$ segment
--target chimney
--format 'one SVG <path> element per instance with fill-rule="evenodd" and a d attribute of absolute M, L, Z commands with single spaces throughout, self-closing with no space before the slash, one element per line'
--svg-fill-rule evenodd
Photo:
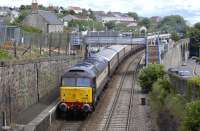
<path fill-rule="evenodd" d="M 32 13 L 38 13 L 38 5 L 37 0 L 32 0 Z"/>
<path fill-rule="evenodd" d="M 48 10 L 49 11 L 54 12 L 55 10 L 53 6 L 54 5 L 49 5 Z"/>

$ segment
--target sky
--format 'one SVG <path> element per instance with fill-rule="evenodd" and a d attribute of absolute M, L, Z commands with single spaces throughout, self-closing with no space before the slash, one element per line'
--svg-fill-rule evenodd
<path fill-rule="evenodd" d="M 65 7 L 72 6 L 79 6 L 79 7 L 88 9 L 90 8 L 93 10 L 113 11 L 124 12 L 136 12 L 141 16 L 147 17 L 156 16 L 178 15 L 182 15 L 189 23 L 193 24 L 197 22 L 200 22 L 200 7 L 199 0 L 37 0 L 39 4 L 42 4 L 46 6 L 51 5 L 61 6 Z M 0 0 L 0 6 L 19 6 L 22 4 L 29 4 L 33 1 L 31 0 Z"/>

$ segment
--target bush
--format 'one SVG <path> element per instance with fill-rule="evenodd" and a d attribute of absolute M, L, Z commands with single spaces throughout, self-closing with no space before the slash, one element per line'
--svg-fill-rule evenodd
<path fill-rule="evenodd" d="M 164 72 L 164 67 L 163 65 L 155 64 L 151 64 L 149 65 L 142 70 L 140 71 L 139 76 L 139 82 L 142 88 L 143 93 L 147 93 L 152 90 L 153 83 L 157 81 L 159 78 L 163 78 L 165 73 Z"/>
<path fill-rule="evenodd" d="M 186 108 L 186 115 L 184 121 L 184 131 L 200 131 L 200 100 L 196 100 L 198 101 L 194 101 L 188 104 Z"/>
<path fill-rule="evenodd" d="M 31 26 L 23 26 L 25 25 L 21 26 L 21 29 L 26 32 L 37 33 L 42 33 L 42 30 L 36 28 Z"/>
<path fill-rule="evenodd" d="M 176 42 L 180 40 L 180 39 L 179 35 L 175 32 L 171 33 L 171 39 Z"/>
<path fill-rule="evenodd" d="M 152 88 L 152 92 L 150 93 L 151 105 L 154 111 L 155 111 L 159 112 L 162 108 L 164 105 L 165 99 L 169 94 L 171 91 L 171 85 L 168 78 L 166 77 L 162 78 L 164 79 L 159 79 L 154 83 Z"/>
<path fill-rule="evenodd" d="M 185 106 L 187 102 L 185 98 L 179 94 L 169 94 L 165 99 L 165 108 L 170 111 L 170 113 L 177 119 L 175 120 L 180 120 L 180 121 L 184 119 L 185 113 Z"/>
<path fill-rule="evenodd" d="M 10 54 L 7 50 L 1 49 L 0 50 L 0 60 L 12 59 L 10 58 L 12 58 Z"/>

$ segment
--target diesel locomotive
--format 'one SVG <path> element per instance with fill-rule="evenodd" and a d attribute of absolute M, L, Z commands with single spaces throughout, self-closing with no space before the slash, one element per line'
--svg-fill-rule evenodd
<path fill-rule="evenodd" d="M 60 94 L 60 102 L 57 108 L 57 112 L 67 113 L 76 111 L 80 112 L 89 113 L 93 111 L 94 111 L 101 93 L 105 85 L 108 81 L 116 69 L 119 64 L 123 61 L 123 59 L 132 53 L 139 50 L 143 49 L 143 46 L 135 45 L 112 45 L 114 46 L 110 46 L 103 49 L 99 52 L 91 56 L 84 60 L 80 63 L 66 70 L 63 75 L 61 79 Z"/>

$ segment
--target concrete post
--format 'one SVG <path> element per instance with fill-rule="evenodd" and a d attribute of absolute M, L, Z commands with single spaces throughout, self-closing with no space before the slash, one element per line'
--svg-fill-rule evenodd
<path fill-rule="evenodd" d="M 156 40 L 156 42 L 158 49 L 158 64 L 161 64 L 161 57 L 160 44 L 160 40 L 159 33 Z"/>
<path fill-rule="evenodd" d="M 145 40 L 146 50 L 146 65 L 148 65 L 149 53 L 148 44 L 148 40 L 146 36 Z"/>
<path fill-rule="evenodd" d="M 10 131 L 10 127 L 8 126 L 7 125 L 6 116 L 6 112 L 2 112 L 3 119 L 3 123 L 2 128 L 1 126 L 2 131 Z"/>

